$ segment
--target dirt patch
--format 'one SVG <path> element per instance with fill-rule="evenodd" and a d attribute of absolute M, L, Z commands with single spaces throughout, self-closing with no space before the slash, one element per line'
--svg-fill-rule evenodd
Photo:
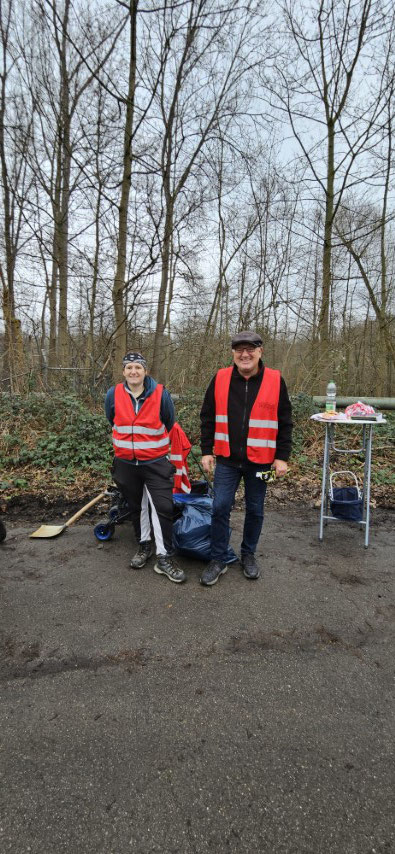
<path fill-rule="evenodd" d="M 22 523 L 26 522 L 51 523 L 68 519 L 102 490 L 103 486 L 92 485 L 91 491 L 78 492 L 75 496 L 69 492 L 63 495 L 55 492 L 26 492 L 10 497 L 7 502 L 3 500 L 0 506 L 5 522 L 9 521 Z M 319 480 L 312 481 L 304 478 L 296 478 L 288 477 L 286 482 L 270 484 L 266 496 L 266 508 L 279 508 L 285 506 L 316 509 L 320 506 L 321 496 L 321 486 Z M 393 524 L 391 512 L 395 510 L 395 488 L 391 486 L 372 486 L 371 508 L 389 512 L 388 519 Z M 95 506 L 82 517 L 82 524 L 88 519 L 106 518 L 112 499 L 108 497 Z M 244 499 L 243 486 L 236 495 L 235 509 L 244 510 Z M 385 516 L 381 513 L 381 525 L 385 520 Z"/>
<path fill-rule="evenodd" d="M 26 493 L 20 496 L 15 496 L 10 499 L 5 507 L 3 504 L 3 515 L 4 521 L 23 522 L 51 523 L 57 520 L 61 521 L 69 518 L 94 497 L 91 492 L 75 500 L 71 500 L 62 496 L 51 496 Z M 110 501 L 105 499 L 85 513 L 81 521 L 107 515 Z"/>

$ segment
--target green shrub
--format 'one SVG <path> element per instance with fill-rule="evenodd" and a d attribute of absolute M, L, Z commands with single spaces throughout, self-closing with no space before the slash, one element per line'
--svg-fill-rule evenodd
<path fill-rule="evenodd" d="M 200 435 L 200 412 L 204 396 L 201 392 L 193 391 L 182 393 L 176 404 L 176 419 L 187 435 L 192 444 L 198 444 Z"/>
<path fill-rule="evenodd" d="M 85 405 L 72 394 L 63 395 L 58 392 L 50 396 L 32 393 L 20 398 L 2 396 L 0 400 L 0 416 L 4 431 L 0 438 L 0 463 L 4 466 L 15 468 L 30 466 L 44 469 L 62 471 L 69 474 L 82 470 L 89 470 L 108 475 L 112 454 L 109 426 L 104 415 L 89 411 Z"/>
<path fill-rule="evenodd" d="M 111 430 L 101 405 L 89 406 L 70 392 L 50 394 L 32 393 L 18 397 L 0 394 L 0 467 L 4 469 L 0 479 L 1 489 L 26 486 L 26 472 L 38 469 L 52 472 L 52 479 L 71 484 L 79 472 L 89 472 L 109 476 L 112 458 Z M 321 463 L 324 434 L 322 426 L 311 421 L 310 417 L 317 409 L 312 397 L 306 394 L 292 395 L 294 430 L 292 460 L 307 471 Z M 176 403 L 176 417 L 193 445 L 188 462 L 192 478 L 202 477 L 194 455 L 200 463 L 200 411 L 203 399 L 202 391 L 191 390 L 182 394 Z M 393 485 L 395 481 L 391 461 L 395 443 L 395 413 L 388 411 L 385 415 L 388 424 L 375 428 L 374 439 L 372 479 L 374 483 Z M 353 429 L 347 427 L 347 437 L 355 441 L 355 448 L 360 447 L 361 428 L 357 426 Z M 361 459 L 356 449 L 356 455 L 348 457 L 347 466 L 361 466 Z"/>
<path fill-rule="evenodd" d="M 317 406 L 314 402 L 312 396 L 303 393 L 299 393 L 291 396 L 292 410 L 292 414 L 294 426 L 293 433 L 293 449 L 292 453 L 293 457 L 299 457 L 301 462 L 305 461 L 304 451 L 308 448 L 315 436 L 315 431 L 314 422 L 311 421 L 311 415 L 317 412 Z"/>

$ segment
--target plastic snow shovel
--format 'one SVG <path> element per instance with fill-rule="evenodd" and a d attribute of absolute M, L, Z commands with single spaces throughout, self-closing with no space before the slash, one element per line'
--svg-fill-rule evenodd
<path fill-rule="evenodd" d="M 62 525 L 43 525 L 30 535 L 31 538 L 49 538 L 57 536 L 60 534 L 76 521 L 89 509 L 101 500 L 108 493 L 102 492 L 83 507 L 66 522 Z"/>

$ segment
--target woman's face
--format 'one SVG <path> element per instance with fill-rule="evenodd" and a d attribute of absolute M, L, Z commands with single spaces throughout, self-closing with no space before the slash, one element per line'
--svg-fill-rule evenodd
<path fill-rule="evenodd" d="M 140 363 L 136 362 L 127 362 L 123 369 L 123 375 L 131 391 L 139 388 L 143 385 L 146 374 L 146 370 Z"/>

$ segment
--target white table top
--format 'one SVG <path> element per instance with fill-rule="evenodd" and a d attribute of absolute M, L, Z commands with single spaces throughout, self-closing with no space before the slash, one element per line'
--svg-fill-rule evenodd
<path fill-rule="evenodd" d="M 359 419 L 342 417 L 331 417 L 329 418 L 324 416 L 319 413 L 317 413 L 311 416 L 311 420 L 317 421 L 321 423 L 329 424 L 358 425 L 369 425 L 373 426 L 387 423 L 386 419 L 382 416 L 374 419 Z"/>

